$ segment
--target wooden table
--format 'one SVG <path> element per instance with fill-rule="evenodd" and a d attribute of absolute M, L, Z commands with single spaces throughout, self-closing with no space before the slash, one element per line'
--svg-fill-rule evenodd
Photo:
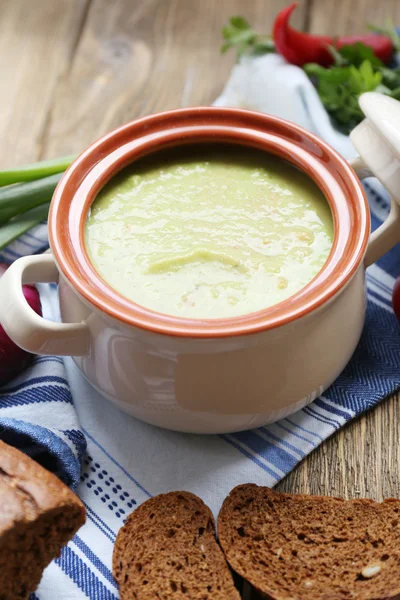
<path fill-rule="evenodd" d="M 0 168 L 22 164 L 46 157 L 65 155 L 78 152 L 107 131 L 138 116 L 172 108 L 211 103 L 221 90 L 234 61 L 234 54 L 220 57 L 221 29 L 231 15 L 242 14 L 259 30 L 269 32 L 275 15 L 290 0 L 34 0 L 0 0 L 0 61 L 1 83 L 0 110 Z M 400 497 L 400 450 L 399 427 L 399 395 L 383 402 L 380 406 L 349 425 L 323 444 L 278 486 L 281 490 L 317 493 L 354 497 L 360 495 L 378 499 L 390 496 Z M 334 34 L 362 32 L 366 21 L 381 25 L 387 16 L 400 24 L 400 0 L 304 0 L 295 13 L 294 25 L 313 32 Z"/>

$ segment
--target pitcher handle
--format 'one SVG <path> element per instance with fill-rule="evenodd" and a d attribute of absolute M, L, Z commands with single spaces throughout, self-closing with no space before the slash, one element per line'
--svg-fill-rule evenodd
<path fill-rule="evenodd" d="M 0 322 L 9 337 L 19 346 L 29 352 L 42 355 L 49 355 L 82 356 L 88 354 L 89 350 L 90 334 L 88 325 L 84 322 L 78 323 L 61 323 L 49 321 L 38 315 L 29 305 L 24 297 L 22 284 L 58 282 L 59 274 L 53 256 L 49 254 L 22 257 L 15 261 L 7 270 L 0 279 Z"/>
<path fill-rule="evenodd" d="M 371 234 L 368 247 L 364 261 L 365 267 L 369 266 L 375 262 L 387 252 L 396 244 L 400 242 L 400 208 L 399 199 L 395 199 L 390 193 L 391 205 L 390 212 L 386 220 Z M 359 157 L 349 160 L 350 164 L 360 179 L 373 176 L 373 174 L 362 159 Z"/>

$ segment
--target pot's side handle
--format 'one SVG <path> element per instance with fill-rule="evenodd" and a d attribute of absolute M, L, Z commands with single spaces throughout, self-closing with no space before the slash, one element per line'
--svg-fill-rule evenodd
<path fill-rule="evenodd" d="M 396 244 L 400 242 L 400 200 L 394 198 L 391 194 L 391 209 L 389 215 L 382 225 L 371 234 L 367 251 L 364 262 L 367 268 L 392 248 Z M 360 179 L 373 176 L 373 174 L 359 156 L 349 161 L 355 171 Z"/>
<path fill-rule="evenodd" d="M 41 255 L 23 257 L 17 260 L 9 267 L 0 280 L 0 322 L 9 337 L 19 346 L 29 352 L 44 355 L 53 354 L 71 356 L 82 356 L 89 353 L 89 329 L 86 323 L 59 323 L 46 320 L 38 315 L 29 305 L 25 299 L 22 288 L 22 284 L 58 282 L 58 271 L 51 253 Z"/>

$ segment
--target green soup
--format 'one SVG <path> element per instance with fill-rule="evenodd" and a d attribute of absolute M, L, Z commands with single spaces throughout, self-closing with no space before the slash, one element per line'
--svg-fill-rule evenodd
<path fill-rule="evenodd" d="M 203 148 L 170 151 L 139 160 L 112 179 L 99 193 L 90 210 L 85 229 L 87 251 L 95 268 L 108 284 L 124 296 L 143 306 L 163 313 L 191 318 L 219 318 L 241 315 L 263 309 L 284 300 L 304 287 L 321 269 L 331 250 L 333 234 L 332 216 L 326 200 L 315 184 L 304 174 L 283 160 L 256 150 L 223 147 Z"/>

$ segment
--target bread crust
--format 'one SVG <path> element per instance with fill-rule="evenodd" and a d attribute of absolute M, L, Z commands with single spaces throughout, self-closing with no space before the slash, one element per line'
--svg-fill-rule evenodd
<path fill-rule="evenodd" d="M 0 536 L 13 527 L 13 523 L 22 521 L 30 522 L 35 513 L 47 511 L 71 504 L 79 508 L 82 516 L 82 525 L 85 519 L 85 508 L 78 496 L 74 493 L 53 474 L 17 449 L 6 444 L 0 440 L 0 484 L 4 491 L 8 489 L 7 497 L 2 495 L 2 502 L 0 514 Z"/>
<path fill-rule="evenodd" d="M 284 494 L 253 484 L 246 484 L 234 488 L 224 502 L 218 517 L 218 533 L 220 544 L 232 569 L 251 584 L 261 597 L 270 600 L 286 600 L 293 598 L 304 600 L 346 600 L 351 597 L 360 600 L 400 600 L 400 500 L 388 499 L 380 503 L 367 499 L 346 500 L 332 497 Z"/>
<path fill-rule="evenodd" d="M 150 499 L 137 508 L 129 517 L 119 532 L 115 543 L 113 555 L 113 575 L 119 585 L 121 600 L 154 600 L 158 598 L 165 600 L 240 600 L 240 596 L 233 583 L 233 578 L 222 552 L 215 538 L 215 523 L 211 512 L 201 499 L 191 493 L 178 491 L 160 495 Z"/>
<path fill-rule="evenodd" d="M 43 570 L 53 558 L 59 556 L 61 547 L 69 541 L 85 521 L 85 509 L 79 498 L 54 475 L 20 451 L 0 441 L 0 597 L 9 600 L 22 600 L 35 590 L 40 581 Z"/>

